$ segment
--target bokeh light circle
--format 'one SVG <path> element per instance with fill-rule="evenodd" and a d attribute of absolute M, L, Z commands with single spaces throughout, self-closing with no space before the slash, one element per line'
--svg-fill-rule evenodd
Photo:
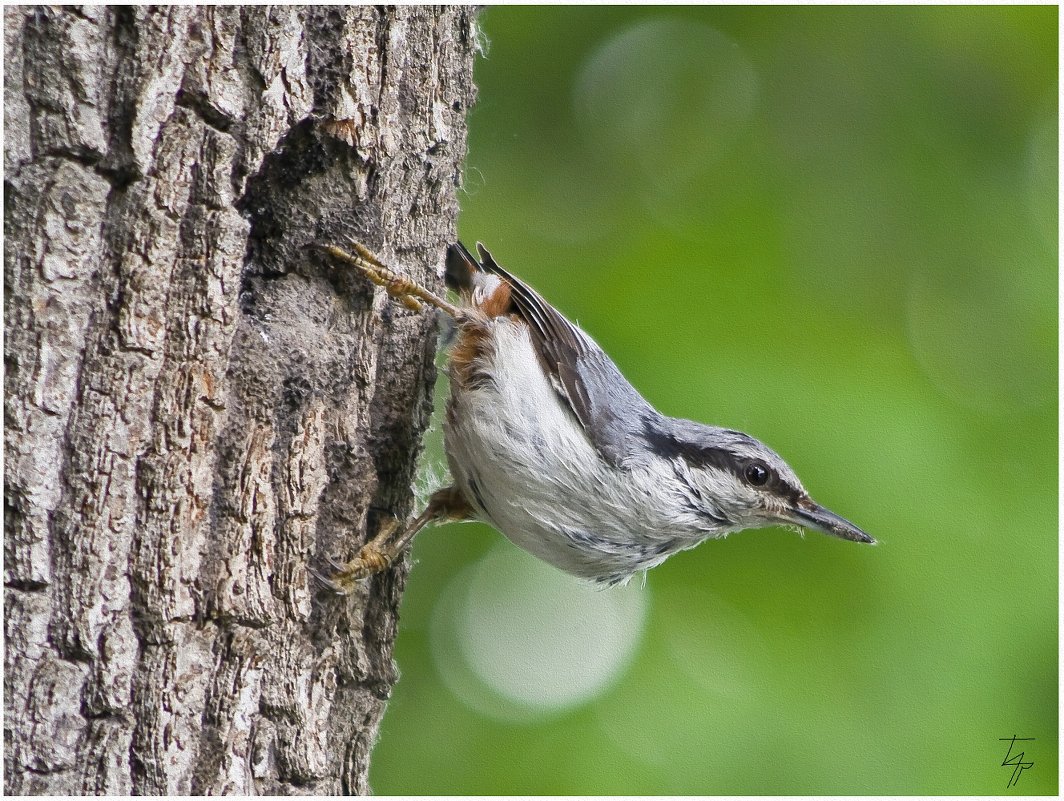
<path fill-rule="evenodd" d="M 444 682 L 463 703 L 484 715 L 512 722 L 526 722 L 561 713 L 587 702 L 604 692 L 623 673 L 641 640 L 646 620 L 649 595 L 637 580 L 624 587 L 600 589 L 562 573 L 505 542 L 455 578 L 442 594 L 433 615 L 431 644 L 434 660 Z"/>
<path fill-rule="evenodd" d="M 1026 186 L 1029 206 L 1033 223 L 1047 245 L 1055 248 L 1057 241 L 1057 227 L 1058 197 L 1057 184 L 1059 172 L 1058 159 L 1058 125 L 1056 112 L 1051 112 L 1044 115 L 1032 128 L 1029 135 L 1026 176 Z"/>
<path fill-rule="evenodd" d="M 1039 311 L 1047 301 L 1031 268 L 1018 253 L 1014 269 L 981 270 L 976 268 L 950 273 L 917 272 L 911 279 L 907 302 L 907 327 L 911 348 L 923 372 L 942 393 L 961 406 L 989 414 L 1007 414 L 1049 402 L 1055 394 L 1055 335 L 1052 318 Z"/>
<path fill-rule="evenodd" d="M 575 83 L 573 101 L 574 115 L 591 153 L 617 160 L 651 185 L 662 186 L 703 173 L 726 152 L 749 122 L 758 94 L 756 71 L 735 41 L 703 23 L 669 17 L 645 20 L 608 39 L 584 64 Z"/>

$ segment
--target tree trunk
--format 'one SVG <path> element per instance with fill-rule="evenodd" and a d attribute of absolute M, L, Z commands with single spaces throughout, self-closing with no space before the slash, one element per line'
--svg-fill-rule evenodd
<path fill-rule="evenodd" d="M 5 790 L 9 793 L 365 793 L 369 753 L 396 672 L 391 657 L 405 565 L 375 578 L 347 599 L 319 592 L 308 572 L 327 554 L 349 559 L 383 517 L 410 514 L 415 466 L 429 414 L 436 332 L 433 315 L 400 309 L 363 281 L 320 260 L 312 244 L 359 239 L 437 289 L 445 246 L 455 235 L 459 165 L 465 149 L 465 112 L 473 99 L 474 11 L 454 7 L 21 8 L 5 10 Z"/>

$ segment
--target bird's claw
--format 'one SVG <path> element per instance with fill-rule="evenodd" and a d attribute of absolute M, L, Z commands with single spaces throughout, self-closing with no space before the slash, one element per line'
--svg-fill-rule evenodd
<path fill-rule="evenodd" d="M 346 563 L 340 561 L 329 555 L 324 557 L 332 572 L 327 576 L 315 570 L 309 569 L 315 579 L 327 589 L 338 595 L 350 595 L 358 581 L 385 570 L 391 565 L 397 555 L 389 545 L 390 538 L 399 525 L 399 521 L 392 519 L 383 525 L 377 536 L 362 547 L 354 559 Z"/>
<path fill-rule="evenodd" d="M 345 596 L 349 594 L 353 589 L 353 584 L 342 583 L 337 574 L 333 574 L 335 578 L 330 577 L 313 568 L 307 568 L 308 572 L 314 580 L 324 588 L 336 595 Z"/>

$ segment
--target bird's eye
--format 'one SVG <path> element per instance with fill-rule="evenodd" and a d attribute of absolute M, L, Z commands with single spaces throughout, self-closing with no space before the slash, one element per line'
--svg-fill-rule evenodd
<path fill-rule="evenodd" d="M 746 466 L 744 473 L 746 481 L 750 484 L 756 486 L 763 486 L 768 482 L 770 475 L 769 469 L 762 462 L 754 462 Z"/>

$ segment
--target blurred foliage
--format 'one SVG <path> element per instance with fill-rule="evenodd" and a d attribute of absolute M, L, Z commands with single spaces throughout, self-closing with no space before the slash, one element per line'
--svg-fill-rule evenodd
<path fill-rule="evenodd" d="M 511 715 L 456 693 L 446 671 L 463 658 L 449 593 L 462 592 L 471 566 L 511 545 L 485 526 L 453 524 L 419 536 L 395 653 L 402 672 L 373 757 L 371 784 L 378 793 L 567 794 L 1005 794 L 1005 736 L 1036 737 L 1024 751 L 1035 763 L 1011 792 L 1055 795 L 1058 781 L 1057 308 L 1057 9 L 1053 7 L 498 7 L 481 14 L 488 52 L 477 64 L 478 102 L 472 113 L 460 232 L 468 245 L 477 239 L 595 337 L 644 395 L 664 412 L 749 431 L 785 455 L 815 497 L 881 539 L 875 548 L 780 530 L 745 532 L 678 555 L 626 590 L 645 594 L 645 624 L 631 629 L 632 654 L 612 682 L 583 702 Z M 437 431 L 427 458 L 443 463 Z M 548 630 L 562 620 L 531 620 Z"/>

